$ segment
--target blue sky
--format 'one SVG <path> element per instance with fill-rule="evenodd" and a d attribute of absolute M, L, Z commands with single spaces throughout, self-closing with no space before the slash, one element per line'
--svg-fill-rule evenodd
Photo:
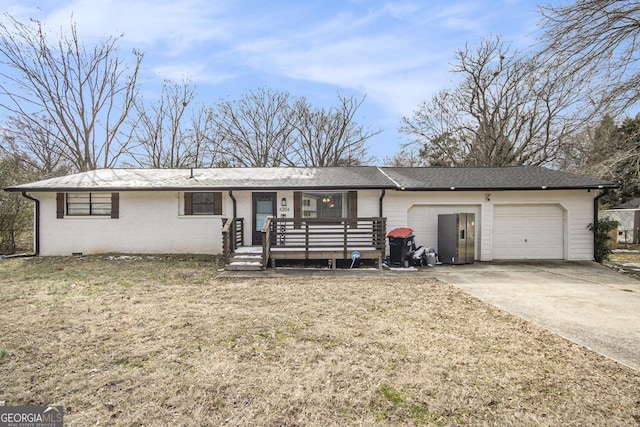
<path fill-rule="evenodd" d="M 126 57 L 133 47 L 145 52 L 140 79 L 146 100 L 157 96 L 163 79 L 181 80 L 190 79 L 196 86 L 199 102 L 210 106 L 222 98 L 237 99 L 247 90 L 263 87 L 287 91 L 295 96 L 306 96 L 315 106 L 335 105 L 337 90 L 347 95 L 367 96 L 357 118 L 358 122 L 374 130 L 383 129 L 383 133 L 370 140 L 371 152 L 380 160 L 395 153 L 406 137 L 397 133 L 401 118 L 412 114 L 421 101 L 429 99 L 436 91 L 451 86 L 456 77 L 449 72 L 456 50 L 476 43 L 484 36 L 497 34 L 517 48 L 524 48 L 535 42 L 536 25 L 539 19 L 536 2 L 513 0 L 441 1 L 411 0 L 389 1 L 275 0 L 269 1 L 227 0 L 97 0 L 10 1 L 0 0 L 2 9 L 21 21 L 33 18 L 45 22 L 52 32 L 61 27 L 67 28 L 72 19 L 76 22 L 80 36 L 89 43 L 99 38 L 122 34 L 121 54 Z"/>

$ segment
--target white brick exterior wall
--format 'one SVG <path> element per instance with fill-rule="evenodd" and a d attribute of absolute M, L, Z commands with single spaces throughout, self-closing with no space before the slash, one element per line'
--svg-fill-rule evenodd
<path fill-rule="evenodd" d="M 233 203 L 227 191 L 222 192 L 223 207 L 222 215 L 184 216 L 183 193 L 174 191 L 120 191 L 119 218 L 99 217 L 74 217 L 56 218 L 56 193 L 29 193 L 40 202 L 40 254 L 45 256 L 56 255 L 70 255 L 77 252 L 86 254 L 103 253 L 185 253 L 218 254 L 222 251 L 221 238 L 222 218 L 233 216 Z M 568 260 L 593 260 L 593 234 L 587 227 L 593 220 L 593 199 L 597 193 L 585 190 L 507 191 L 466 192 L 462 191 L 420 192 L 387 190 L 383 200 L 383 214 L 387 219 L 387 230 L 408 225 L 411 208 L 423 206 L 451 207 L 453 213 L 465 207 L 476 213 L 476 260 L 492 261 L 493 206 L 498 205 L 528 204 L 556 204 L 564 208 L 564 258 Z M 360 190 L 358 194 L 358 217 L 379 217 L 380 190 Z M 232 191 L 237 203 L 237 216 L 245 219 L 245 245 L 251 244 L 251 191 Z M 278 191 L 278 216 L 293 217 L 293 191 Z M 424 236 L 416 235 L 416 244 L 433 247 L 435 242 L 421 240 Z M 280 206 L 282 197 L 287 198 L 287 207 Z"/>
<path fill-rule="evenodd" d="M 54 255 L 70 255 L 77 252 L 85 254 L 108 253 L 146 253 L 150 254 L 179 253 L 217 254 L 221 252 L 221 242 L 222 216 L 183 215 L 182 193 L 174 192 L 156 191 L 152 192 L 120 192 L 120 212 L 118 220 L 107 217 L 79 217 L 67 216 L 62 219 L 56 219 L 56 193 L 33 193 L 33 197 L 40 200 L 40 254 L 45 256 Z M 228 210 L 225 202 L 223 214 Z"/>

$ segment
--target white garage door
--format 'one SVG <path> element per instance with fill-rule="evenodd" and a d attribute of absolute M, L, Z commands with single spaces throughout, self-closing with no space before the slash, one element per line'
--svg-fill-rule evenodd
<path fill-rule="evenodd" d="M 563 210 L 559 205 L 496 205 L 493 209 L 493 259 L 564 259 L 564 220 Z"/>
<path fill-rule="evenodd" d="M 475 235 L 475 258 L 479 260 L 480 256 L 479 250 L 481 237 L 480 234 L 480 209 L 478 205 L 415 205 L 410 208 L 408 214 L 408 222 L 407 226 L 414 230 L 416 245 L 429 247 L 437 249 L 438 239 L 438 214 L 464 213 L 474 213 L 476 226 Z"/>

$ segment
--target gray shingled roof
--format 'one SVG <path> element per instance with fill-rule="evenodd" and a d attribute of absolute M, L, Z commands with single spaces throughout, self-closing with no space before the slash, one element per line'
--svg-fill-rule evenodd
<path fill-rule="evenodd" d="M 380 171 L 376 166 L 364 167 L 304 168 L 221 168 L 193 169 L 193 178 L 191 169 L 103 169 L 65 176 L 8 188 L 7 191 L 53 191 L 98 190 L 102 191 L 165 190 L 205 190 L 276 189 L 304 189 L 321 188 L 325 189 L 384 188 L 394 188 L 393 184 Z"/>
<path fill-rule="evenodd" d="M 634 198 L 620 205 L 614 207 L 611 209 L 639 209 L 640 207 L 640 198 Z"/>
<path fill-rule="evenodd" d="M 561 189 L 616 188 L 614 183 L 543 168 L 528 166 L 497 168 L 407 168 L 363 166 L 359 167 L 293 168 L 227 168 L 193 169 L 193 178 L 191 169 L 103 169 L 70 175 L 7 188 L 6 191 L 111 191 L 156 190 L 231 190 L 254 189 L 258 190 L 293 189 L 390 189 L 423 190 L 458 190 Z"/>
<path fill-rule="evenodd" d="M 443 168 L 419 167 L 391 167 L 381 168 L 399 187 L 408 190 L 476 190 L 564 189 L 605 188 L 616 188 L 616 183 L 572 174 L 555 170 L 532 166 L 515 166 L 513 167 L 487 168 L 479 167 Z"/>

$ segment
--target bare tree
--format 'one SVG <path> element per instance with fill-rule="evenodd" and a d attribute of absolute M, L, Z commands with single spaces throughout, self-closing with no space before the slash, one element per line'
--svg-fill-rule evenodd
<path fill-rule="evenodd" d="M 552 164 L 556 159 L 563 140 L 595 117 L 598 112 L 598 105 L 590 102 L 584 82 L 564 75 L 560 64 L 550 62 L 535 56 L 512 52 L 497 38 L 487 38 L 474 50 L 467 47 L 457 52 L 457 60 L 453 70 L 462 76 L 461 82 L 451 90 L 444 90 L 435 95 L 430 102 L 424 102 L 415 112 L 412 118 L 404 118 L 401 131 L 412 136 L 430 165 L 455 165 L 498 166 L 528 164 L 541 165 Z"/>
<path fill-rule="evenodd" d="M 611 155 L 614 149 L 619 147 L 618 141 L 619 137 L 618 132 L 618 127 L 613 117 L 609 115 L 605 115 L 598 123 L 589 124 L 564 141 L 559 163 L 559 168 L 565 170 L 580 171 L 590 176 L 611 179 L 610 171 L 605 167 L 603 167 L 604 163 Z"/>
<path fill-rule="evenodd" d="M 640 59 L 640 3 L 633 0 L 586 0 L 539 7 L 542 15 L 543 40 L 545 44 L 544 53 L 555 60 L 563 62 L 565 73 L 579 79 L 589 78 L 592 82 L 592 91 L 610 103 L 609 108 L 611 112 L 615 106 L 622 109 L 640 101 L 640 69 L 637 64 Z"/>
<path fill-rule="evenodd" d="M 260 88 L 254 91 L 248 91 L 237 101 L 226 100 L 218 102 L 212 111 L 211 119 L 215 127 L 216 137 L 227 163 L 231 166 L 258 167 L 281 166 L 291 145 L 291 135 L 293 131 L 291 120 L 290 95 L 286 92 L 279 92 L 264 88 Z"/>
<path fill-rule="evenodd" d="M 44 116 L 37 120 L 27 120 L 22 116 L 8 118 L 2 130 L 2 144 L 0 150 L 6 155 L 13 155 L 29 165 L 31 169 L 38 172 L 37 179 L 44 179 L 69 173 L 73 169 L 71 164 L 64 155 L 64 148 L 59 145 L 60 139 L 51 137 L 56 133 L 55 126 L 48 117 Z"/>
<path fill-rule="evenodd" d="M 385 166 L 398 167 L 417 167 L 426 166 L 426 159 L 421 154 L 420 149 L 416 150 L 416 144 L 410 143 L 402 143 L 400 150 L 391 156 L 388 156 L 383 159 L 383 163 Z"/>
<path fill-rule="evenodd" d="M 54 144 L 73 166 L 77 170 L 84 171 L 102 167 L 112 167 L 126 151 L 128 140 L 120 131 L 132 107 L 137 90 L 137 76 L 143 54 L 133 51 L 134 63 L 133 68 L 128 68 L 123 60 L 117 56 L 119 38 L 110 37 L 91 47 L 87 47 L 80 42 L 75 24 L 71 24 L 69 33 L 61 32 L 58 40 L 53 43 L 47 34 L 43 24 L 37 20 L 24 24 L 5 14 L 6 21 L 0 23 L 0 63 L 7 67 L 0 71 L 3 80 L 0 84 L 0 104 L 9 114 L 39 133 L 48 135 L 45 139 Z"/>
<path fill-rule="evenodd" d="M 292 125 L 295 130 L 295 141 L 287 157 L 287 164 L 294 166 L 345 166 L 367 164 L 373 159 L 368 155 L 367 140 L 382 131 L 373 132 L 356 123 L 354 117 L 366 98 L 358 99 L 354 96 L 346 97 L 338 93 L 338 106 L 327 109 L 312 107 L 305 98 L 300 98 L 292 106 Z"/>
<path fill-rule="evenodd" d="M 11 254 L 17 251 L 30 249 L 28 242 L 33 226 L 33 204 L 18 193 L 11 193 L 0 191 L 0 254 Z M 31 181 L 38 178 L 38 171 L 33 169 L 30 162 L 26 161 L 24 156 L 16 152 L 10 153 L 3 149 L 0 153 L 0 188 L 4 188 L 9 186 Z"/>
<path fill-rule="evenodd" d="M 198 138 L 206 140 L 206 144 L 200 146 L 208 148 L 212 165 L 221 166 L 267 167 L 272 166 L 340 166 L 364 164 L 371 161 L 366 144 L 367 140 L 382 131 L 372 131 L 356 123 L 355 116 L 365 99 L 338 94 L 338 105 L 330 108 L 318 108 L 311 105 L 306 98 L 294 98 L 289 93 L 265 88 L 248 91 L 238 101 L 226 100 L 220 101 L 211 112 L 210 120 L 198 122 L 206 128 L 205 132 L 197 132 Z"/>
<path fill-rule="evenodd" d="M 188 131 L 185 125 L 185 117 L 188 107 L 195 97 L 195 88 L 187 81 L 180 84 L 165 80 L 160 98 L 155 102 L 147 106 L 141 97 L 134 103 L 137 116 L 132 126 L 134 140 L 137 144 L 131 155 L 139 166 L 157 168 L 178 168 L 192 166 L 199 166 L 193 164 L 193 156 L 187 135 Z M 136 154 L 137 150 L 144 154 Z"/>
<path fill-rule="evenodd" d="M 190 152 L 190 162 L 192 167 L 229 167 L 230 163 L 227 158 L 223 155 L 221 147 L 221 138 L 213 120 L 209 109 L 201 105 L 198 109 L 194 109 L 191 118 L 191 126 L 186 136 L 189 140 Z"/>
<path fill-rule="evenodd" d="M 629 199 L 640 196 L 640 114 L 634 118 L 626 118 L 619 124 L 610 116 L 606 116 L 598 122 L 585 128 L 576 136 L 566 141 L 567 150 L 560 167 L 565 170 L 569 170 L 586 175 L 614 181 L 619 184 L 619 188 L 608 194 L 604 200 L 609 204 L 619 203 Z"/>

